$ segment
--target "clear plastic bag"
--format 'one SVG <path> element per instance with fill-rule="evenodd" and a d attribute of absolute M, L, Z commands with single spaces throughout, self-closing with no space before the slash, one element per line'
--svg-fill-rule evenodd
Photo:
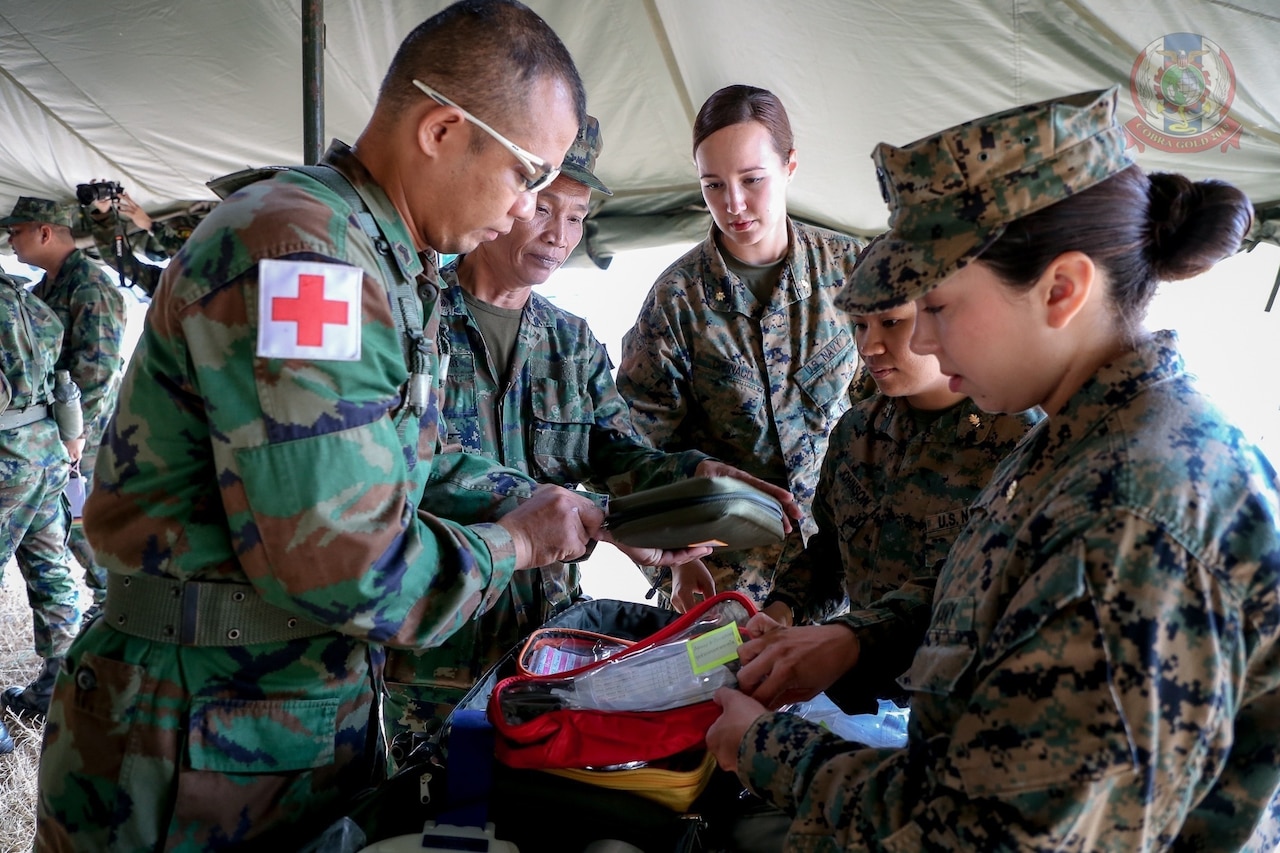
<path fill-rule="evenodd" d="M 891 700 L 880 699 L 878 714 L 850 715 L 844 713 L 824 692 L 808 701 L 794 704 L 783 709 L 826 728 L 844 739 L 861 743 L 874 748 L 904 748 L 907 743 L 907 732 L 910 708 L 900 708 Z"/>
<path fill-rule="evenodd" d="M 553 675 L 579 668 L 615 655 L 632 646 L 632 642 L 588 631 L 563 628 L 541 628 L 532 633 L 522 648 L 518 664 L 519 670 L 525 674 L 540 676 Z"/>
<path fill-rule="evenodd" d="M 719 686 L 736 686 L 737 647 L 742 641 L 741 629 L 751 615 L 739 602 L 726 600 L 677 632 L 652 645 L 617 653 L 595 668 L 560 678 L 542 678 L 509 685 L 500 698 L 504 716 L 513 725 L 548 712 L 563 709 L 609 711 L 661 711 L 709 700 Z"/>

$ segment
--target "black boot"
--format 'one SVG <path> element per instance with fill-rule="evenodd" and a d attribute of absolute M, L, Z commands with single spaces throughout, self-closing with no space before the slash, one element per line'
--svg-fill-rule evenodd
<path fill-rule="evenodd" d="M 42 669 L 34 681 L 25 688 L 9 687 L 0 696 L 0 701 L 11 712 L 19 715 L 24 714 L 39 718 L 44 717 L 47 712 L 56 678 L 62 658 L 46 658 Z"/>
<path fill-rule="evenodd" d="M 2 721 L 0 721 L 0 754 L 5 754 L 12 753 L 15 748 L 15 743 L 13 738 Z"/>

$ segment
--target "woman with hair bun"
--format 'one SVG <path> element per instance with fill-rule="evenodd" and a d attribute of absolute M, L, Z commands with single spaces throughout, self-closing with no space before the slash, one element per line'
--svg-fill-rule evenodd
<path fill-rule="evenodd" d="M 673 570 L 672 601 L 682 611 L 695 602 L 694 594 L 736 588 L 761 605 L 771 590 L 777 565 L 803 549 L 805 539 L 816 530 L 810 509 L 830 430 L 851 404 L 851 384 L 859 364 L 851 321 L 833 303 L 853 268 L 860 245 L 851 237 L 793 221 L 786 212 L 786 194 L 798 161 L 787 110 L 771 91 L 746 85 L 730 85 L 712 94 L 700 109 L 693 128 L 693 151 L 704 199 L 713 221 L 708 237 L 669 267 L 652 287 L 631 330 L 624 337 L 616 387 L 629 404 L 635 430 L 655 447 L 668 451 L 701 451 L 792 492 L 802 516 L 783 544 L 745 551 L 722 552 Z"/>
<path fill-rule="evenodd" d="M 1013 412 L 1039 405 L 1046 414 L 983 489 L 940 574 L 926 638 L 898 683 L 910 693 L 912 716 L 906 750 L 869 750 L 788 715 L 773 714 L 750 697 L 767 678 L 802 684 L 813 673 L 784 657 L 767 633 L 741 647 L 740 689 L 718 692 L 724 713 L 707 734 L 712 750 L 754 791 L 793 814 L 788 846 L 814 850 L 824 836 L 842 850 L 1274 850 L 1280 847 L 1280 642 L 1280 482 L 1270 462 L 1193 386 L 1171 331 L 1147 332 L 1141 322 L 1158 281 L 1191 277 L 1236 251 L 1252 220 L 1248 198 L 1228 184 L 1143 172 L 1128 159 L 1111 89 L 1027 106 L 966 123 L 899 149 L 882 144 L 873 155 L 891 211 L 889 234 L 870 248 L 840 300 L 848 311 L 869 312 L 915 300 L 919 311 L 911 348 L 937 357 L 952 390 L 967 394 L 988 412 Z M 831 653 L 858 677 L 857 639 Z"/>

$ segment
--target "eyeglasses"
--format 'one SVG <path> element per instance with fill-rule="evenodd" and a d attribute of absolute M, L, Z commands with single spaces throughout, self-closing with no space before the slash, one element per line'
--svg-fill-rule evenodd
<path fill-rule="evenodd" d="M 560 168 L 522 148 L 499 133 L 487 124 L 462 107 L 419 80 L 413 79 L 413 84 L 425 94 L 443 105 L 457 109 L 471 122 L 491 136 L 509 150 L 520 162 L 530 177 L 524 178 L 525 191 L 536 193 L 550 185 L 559 176 Z"/>

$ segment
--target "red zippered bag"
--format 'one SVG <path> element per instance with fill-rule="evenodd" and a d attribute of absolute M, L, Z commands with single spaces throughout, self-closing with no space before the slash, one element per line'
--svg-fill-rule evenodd
<path fill-rule="evenodd" d="M 738 592 L 725 592 L 707 599 L 666 627 L 613 656 L 570 671 L 547 676 L 520 675 L 499 681 L 490 695 L 486 713 L 495 730 L 495 758 L 510 767 L 528 769 L 601 767 L 662 759 L 704 745 L 706 731 L 721 711 L 709 697 L 718 684 L 736 684 L 736 649 L 747 621 L 757 612 L 751 601 Z"/>

